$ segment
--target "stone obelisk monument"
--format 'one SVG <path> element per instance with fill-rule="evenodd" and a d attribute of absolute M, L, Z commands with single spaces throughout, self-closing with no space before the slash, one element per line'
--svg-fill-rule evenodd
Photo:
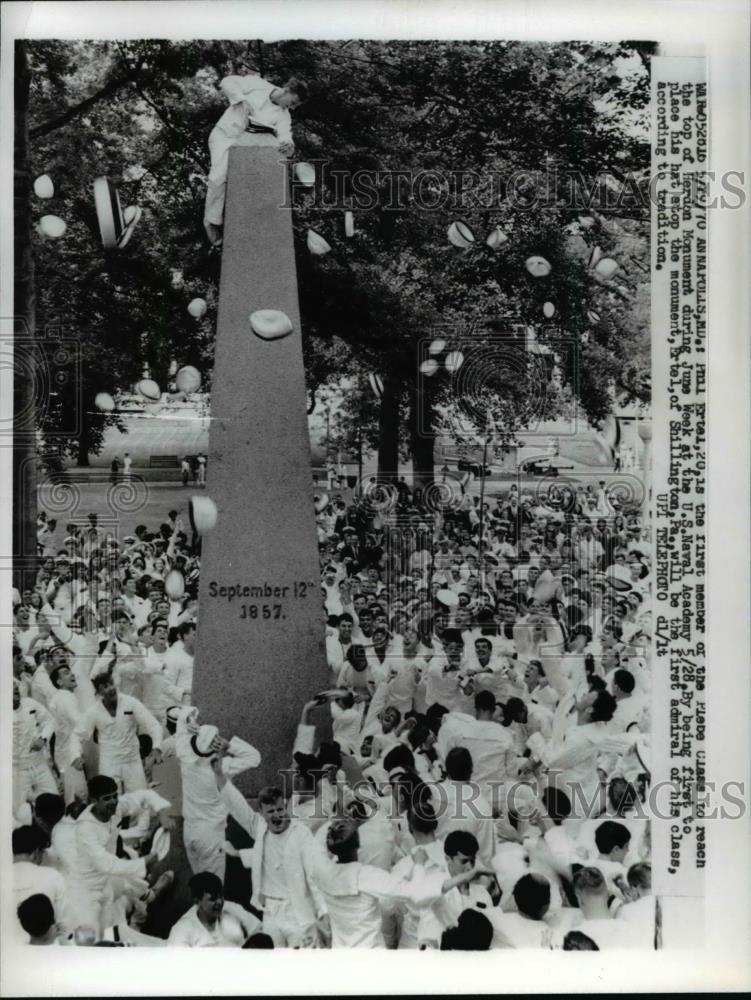
<path fill-rule="evenodd" d="M 239 786 L 250 793 L 265 783 L 278 783 L 278 770 L 288 768 L 302 705 L 326 684 L 325 636 L 315 518 L 311 489 L 310 450 L 291 212 L 285 205 L 286 170 L 275 147 L 237 147 L 230 150 L 211 410 L 206 494 L 218 505 L 216 528 L 203 536 L 198 628 L 193 690 L 201 721 L 216 724 L 224 736 L 238 735 L 258 748 L 263 758 L 261 767 L 238 779 Z M 248 317 L 258 310 L 280 310 L 291 320 L 293 333 L 281 339 L 263 340 L 252 331 Z"/>

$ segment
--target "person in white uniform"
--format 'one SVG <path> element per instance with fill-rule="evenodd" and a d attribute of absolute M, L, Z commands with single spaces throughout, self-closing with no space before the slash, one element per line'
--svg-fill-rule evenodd
<path fill-rule="evenodd" d="M 75 926 L 91 926 L 100 933 L 104 929 L 125 919 L 128 899 L 139 899 L 149 892 L 148 876 L 151 868 L 159 859 L 153 851 L 143 857 L 121 858 L 116 853 L 120 822 L 124 816 L 137 816 L 147 809 L 158 814 L 164 829 L 174 826 L 167 813 L 170 803 L 152 790 L 144 790 L 120 796 L 114 779 L 105 775 L 97 775 L 88 782 L 88 796 L 90 804 L 77 819 L 75 835 L 75 888 L 71 895 L 71 906 L 75 914 Z"/>
<path fill-rule="evenodd" d="M 315 862 L 314 877 L 324 896 L 330 921 L 332 948 L 349 947 L 379 948 L 385 946 L 382 930 L 382 915 L 379 901 L 403 901 L 427 907 L 455 888 L 475 878 L 479 871 L 473 868 L 452 878 L 443 872 L 427 873 L 423 865 L 426 855 L 418 849 L 413 856 L 414 863 L 408 875 L 386 872 L 379 868 L 363 864 L 358 861 L 359 838 L 356 823 L 349 818 L 333 821 L 327 835 L 327 848 L 335 860 L 320 858 Z"/>
<path fill-rule="evenodd" d="M 215 873 L 198 872 L 190 879 L 189 888 L 195 904 L 172 926 L 167 944 L 191 947 L 242 947 L 249 936 L 260 929 L 260 920 L 237 903 L 225 901 L 222 881 Z"/>
<path fill-rule="evenodd" d="M 62 779 L 65 804 L 70 804 L 77 797 L 83 801 L 86 797 L 86 785 L 83 773 L 82 747 L 76 731 L 82 717 L 75 694 L 77 683 L 75 676 L 68 666 L 61 666 L 52 671 L 51 680 L 56 694 L 51 698 L 49 708 L 55 724 L 55 739 L 54 754 L 55 764 Z"/>
<path fill-rule="evenodd" d="M 98 735 L 99 759 L 99 772 L 117 780 L 125 792 L 129 792 L 147 788 L 147 783 L 140 755 L 138 733 L 143 732 L 151 737 L 156 764 L 161 760 L 161 727 L 152 714 L 136 698 L 118 693 L 110 674 L 103 674 L 94 678 L 94 685 L 98 696 L 96 704 L 83 715 L 74 733 L 82 741 L 91 740 L 95 730 Z"/>
<path fill-rule="evenodd" d="M 302 82 L 291 78 L 282 88 L 256 75 L 228 76 L 221 81 L 220 88 L 230 105 L 210 134 L 209 143 L 211 162 L 204 214 L 204 224 L 210 243 L 217 245 L 221 239 L 228 168 L 229 150 L 233 145 L 276 145 L 284 156 L 290 156 L 294 151 L 292 136 L 290 110 L 295 109 L 307 97 L 307 89 Z M 257 125 L 270 131 L 253 133 Z"/>
<path fill-rule="evenodd" d="M 218 757 L 212 763 L 222 799 L 231 815 L 254 838 L 253 848 L 239 850 L 241 861 L 252 872 L 252 906 L 263 911 L 263 931 L 272 937 L 276 947 L 313 947 L 318 943 L 318 925 L 322 920 L 325 908 L 320 892 L 311 883 L 311 864 L 321 851 L 310 830 L 302 821 L 291 819 L 281 789 L 272 787 L 262 789 L 258 796 L 258 812 L 251 807 L 236 787 L 227 779 Z"/>
<path fill-rule="evenodd" d="M 66 921 L 66 883 L 64 877 L 54 868 L 42 864 L 44 849 L 44 835 L 38 826 L 29 825 L 16 828 L 12 834 L 13 864 L 11 870 L 14 910 L 25 900 L 36 894 L 43 894 L 49 898 L 59 921 Z M 15 930 L 22 941 L 29 940 L 16 920 Z"/>
<path fill-rule="evenodd" d="M 49 743 L 54 733 L 54 723 L 49 713 L 41 704 L 30 698 L 21 697 L 19 682 L 13 679 L 13 810 L 16 814 L 25 802 L 33 802 L 37 795 L 44 792 L 57 794 L 58 786 L 49 761 Z"/>
<path fill-rule="evenodd" d="M 193 873 L 210 872 L 224 880 L 226 859 L 225 852 L 225 834 L 228 811 L 220 796 L 212 763 L 214 757 L 219 756 L 221 769 L 228 778 L 259 766 L 261 759 L 259 752 L 237 736 L 228 741 L 220 737 L 217 727 L 197 724 L 197 709 L 190 707 L 180 710 L 175 731 L 175 751 L 180 765 L 182 784 L 183 837 L 189 864 Z"/>

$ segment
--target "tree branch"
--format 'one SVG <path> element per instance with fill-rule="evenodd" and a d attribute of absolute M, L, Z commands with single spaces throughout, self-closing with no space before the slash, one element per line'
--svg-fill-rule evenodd
<path fill-rule="evenodd" d="M 112 95 L 136 79 L 141 69 L 141 63 L 123 77 L 119 77 L 111 81 L 94 94 L 68 109 L 60 115 L 30 130 L 29 134 L 30 138 L 37 138 L 45 135 L 63 126 L 85 112 L 101 100 Z"/>

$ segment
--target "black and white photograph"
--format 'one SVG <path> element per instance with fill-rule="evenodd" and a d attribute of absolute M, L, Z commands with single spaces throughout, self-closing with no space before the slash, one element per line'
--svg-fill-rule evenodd
<path fill-rule="evenodd" d="M 707 728 L 717 727 L 706 650 L 707 334 L 707 59 L 700 44 L 679 53 L 661 35 L 612 37 L 612 31 L 502 38 L 469 21 L 475 36 L 432 35 L 425 7 L 418 36 L 375 38 L 346 28 L 341 5 L 329 36 L 283 16 L 301 5 L 235 5 L 275 9 L 277 31 L 221 32 L 222 21 L 187 38 L 179 19 L 205 4 L 162 3 L 159 29 L 114 31 L 78 12 L 72 32 L 18 33 L 2 50 L 12 124 L 12 282 L 2 313 L 8 483 L 6 584 L 8 750 L 3 935 L 28 988 L 41 990 L 56 961 L 35 961 L 34 944 L 96 958 L 95 948 L 130 949 L 129 961 L 180 963 L 187 949 L 284 950 L 291 964 L 304 952 L 379 950 L 383 970 L 402 952 L 495 951 L 499 971 L 512 951 L 577 964 L 561 952 L 596 951 L 627 966 L 705 947 L 713 932 L 704 900 L 713 817 L 740 819 L 747 789 L 708 784 Z M 722 209 L 742 204 L 744 181 L 722 178 Z M 298 991 L 359 992 L 361 979 L 300 987 Z M 442 957 L 415 953 L 413 968 L 440 976 Z M 271 958 L 236 956 L 232 969 L 256 970 Z"/>

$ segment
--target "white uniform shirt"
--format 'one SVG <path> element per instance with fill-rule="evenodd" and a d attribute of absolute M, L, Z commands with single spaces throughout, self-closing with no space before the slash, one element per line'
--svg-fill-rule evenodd
<path fill-rule="evenodd" d="M 165 714 L 167 709 L 173 706 L 182 704 L 182 699 L 185 692 L 172 682 L 167 655 L 169 651 L 159 652 L 153 646 L 148 649 L 145 661 L 143 683 L 143 703 L 150 712 L 158 718 Z"/>
<path fill-rule="evenodd" d="M 154 749 L 161 749 L 161 727 L 152 714 L 136 699 L 119 693 L 115 715 L 111 715 L 100 700 L 83 715 L 79 724 L 75 731 L 80 740 L 90 740 L 95 729 L 97 730 L 100 755 L 108 755 L 115 763 L 125 764 L 140 760 L 139 743 L 137 737 L 139 732 L 143 732 L 152 737 Z"/>
<path fill-rule="evenodd" d="M 66 883 L 62 875 L 53 868 L 26 861 L 17 861 L 12 864 L 13 900 L 13 908 L 17 931 L 19 932 L 23 941 L 27 942 L 29 938 L 22 928 L 16 914 L 17 907 L 32 895 L 42 894 L 48 897 L 53 906 L 56 920 L 62 923 L 66 923 Z"/>
<path fill-rule="evenodd" d="M 221 81 L 220 88 L 231 105 L 221 117 L 216 127 L 232 138 L 236 138 L 246 129 L 249 117 L 261 124 L 275 127 L 279 142 L 291 142 L 291 117 L 289 111 L 274 104 L 270 99 L 271 92 L 280 88 L 256 75 L 228 76 Z"/>
<path fill-rule="evenodd" d="M 51 715 L 40 703 L 31 698 L 22 698 L 19 707 L 13 711 L 13 756 L 14 766 L 21 766 L 30 767 L 37 763 L 45 763 L 47 759 L 46 748 L 31 750 L 32 743 L 37 739 L 50 740 L 54 732 L 54 724 Z"/>
<path fill-rule="evenodd" d="M 105 823 L 95 817 L 90 806 L 83 811 L 76 821 L 75 840 L 75 875 L 97 898 L 103 893 L 108 882 L 112 877 L 119 876 L 127 878 L 144 879 L 146 875 L 146 866 L 143 858 L 125 859 L 118 857 L 116 853 L 120 822 L 125 815 L 135 815 L 147 808 L 156 812 L 169 807 L 169 802 L 150 790 L 120 795 L 115 814 Z"/>
<path fill-rule="evenodd" d="M 507 762 L 513 766 L 516 758 L 513 740 L 507 728 L 494 721 L 482 721 L 463 713 L 449 713 L 442 721 L 435 748 L 444 762 L 447 754 L 454 747 L 464 747 L 469 751 L 473 762 L 472 781 L 484 786 L 494 782 L 498 783 L 506 781 Z"/>
<path fill-rule="evenodd" d="M 409 900 L 426 905 L 440 896 L 444 877 L 440 875 L 427 876 L 422 866 L 415 865 L 408 879 L 356 861 L 339 865 L 327 859 L 317 863 L 313 876 L 324 897 L 331 924 L 332 948 L 350 947 L 381 948 L 385 946 L 382 930 L 382 915 L 379 900 Z"/>
<path fill-rule="evenodd" d="M 81 756 L 82 750 L 80 741 L 75 731 L 81 720 L 81 713 L 74 692 L 69 690 L 60 689 L 56 691 L 49 705 L 51 715 L 54 720 L 56 737 L 54 754 L 56 763 L 62 767 L 69 765 L 74 760 Z"/>
<path fill-rule="evenodd" d="M 165 676 L 172 685 L 184 693 L 190 694 L 192 690 L 193 678 L 194 656 L 186 651 L 182 640 L 177 640 L 167 651 L 165 656 L 166 666 Z"/>
<path fill-rule="evenodd" d="M 169 935 L 168 944 L 192 947 L 241 947 L 248 936 L 260 929 L 260 921 L 238 904 L 225 900 L 222 912 L 213 929 L 209 930 L 198 918 L 196 905 L 187 911 L 173 926 Z"/>

